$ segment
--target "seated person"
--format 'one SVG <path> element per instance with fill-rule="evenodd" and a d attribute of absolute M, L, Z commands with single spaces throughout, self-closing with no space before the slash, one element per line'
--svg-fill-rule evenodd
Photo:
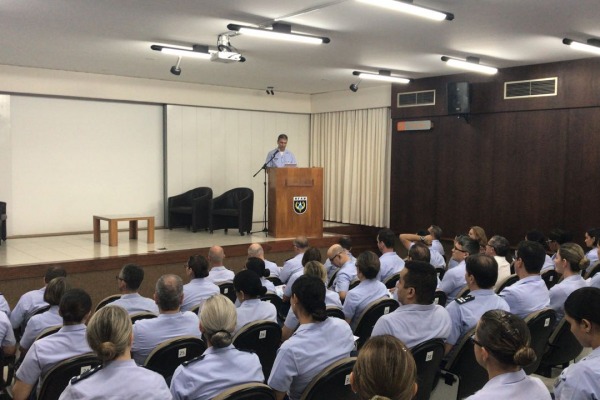
<path fill-rule="evenodd" d="M 213 295 L 221 293 L 219 287 L 212 282 L 208 277 L 209 273 L 209 264 L 207 259 L 201 255 L 195 255 L 190 257 L 185 267 L 186 273 L 190 280 L 190 282 L 183 286 L 183 302 L 181 306 L 182 311 L 188 311 L 197 306 L 201 306 L 204 301 Z"/>
<path fill-rule="evenodd" d="M 265 287 L 267 291 L 275 293 L 275 285 L 270 281 L 265 278 L 270 276 L 270 271 L 266 267 L 264 260 L 256 257 L 249 257 L 247 260 L 245 265 L 246 269 L 255 272 L 260 278 L 261 284 Z"/>
<path fill-rule="evenodd" d="M 349 289 L 350 283 L 357 277 L 357 273 L 355 263 L 351 258 L 347 251 L 339 244 L 335 244 L 328 249 L 327 256 L 330 262 L 339 269 L 333 283 L 333 288 L 339 295 L 342 302 L 344 301 Z"/>
<path fill-rule="evenodd" d="M 394 249 L 396 234 L 390 229 L 386 229 L 379 230 L 377 237 L 377 242 L 378 248 L 382 255 L 379 260 L 380 262 L 380 270 L 377 277 L 379 281 L 383 282 L 391 276 L 401 271 L 404 267 L 404 261 L 397 254 Z"/>
<path fill-rule="evenodd" d="M 352 240 L 350 236 L 343 236 L 338 240 L 338 244 L 345 250 L 352 262 L 355 262 L 355 258 L 352 254 Z M 329 283 L 336 272 L 339 271 L 339 268 L 331 263 L 331 261 L 327 258 L 323 264 L 326 270 L 328 279 L 327 282 Z"/>
<path fill-rule="evenodd" d="M 1 351 L 3 355 L 7 356 L 11 356 L 15 354 L 16 350 L 16 341 L 13 330 L 8 317 L 4 312 L 0 312 L 0 341 Z"/>
<path fill-rule="evenodd" d="M 192 399 L 203 400 L 211 399 L 221 392 L 233 386 L 253 382 L 264 382 L 264 377 L 258 356 L 254 353 L 237 350 L 232 343 L 233 333 L 236 323 L 236 312 L 233 303 L 223 295 L 217 294 L 208 299 L 201 311 L 199 329 L 203 333 L 207 343 L 207 350 L 199 357 L 178 367 L 175 371 L 171 381 L 170 390 L 174 400 Z"/>
<path fill-rule="evenodd" d="M 116 306 L 111 304 L 98 310 L 89 321 L 86 337 L 89 345 L 102 362 L 102 366 L 94 369 L 70 380 L 69 384 L 61 395 L 59 400 L 73 400 L 77 399 L 98 400 L 122 398 L 130 400 L 161 399 L 169 399 L 171 395 L 164 379 L 161 375 L 147 369 L 137 366 L 131 357 L 130 351 L 133 338 L 131 321 L 128 312 L 120 306 Z"/>
<path fill-rule="evenodd" d="M 59 313 L 63 320 L 63 326 L 58 332 L 34 342 L 16 373 L 16 379 L 13 389 L 13 400 L 27 400 L 31 393 L 51 368 L 59 362 L 79 355 L 92 352 L 86 340 L 86 322 L 90 316 L 92 303 L 90 296 L 83 289 L 70 289 L 63 294 L 59 307 Z"/>
<path fill-rule="evenodd" d="M 354 338 L 348 324 L 338 318 L 327 317 L 325 302 L 325 288 L 322 280 L 315 277 L 303 276 L 296 280 L 292 288 L 291 308 L 300 322 L 300 326 L 292 337 L 281 345 L 278 351 L 268 383 L 275 391 L 277 400 L 283 400 L 287 393 L 290 400 L 299 400 L 303 392 L 312 379 L 325 368 L 334 362 L 349 356 L 354 347 Z"/>
<path fill-rule="evenodd" d="M 135 264 L 126 264 L 121 270 L 117 277 L 118 289 L 122 295 L 121 298 L 111 303 L 113 305 L 117 305 L 122 307 L 130 314 L 145 312 L 149 312 L 158 315 L 158 308 L 153 299 L 147 298 L 140 295 L 138 291 L 144 278 L 144 270 L 139 266 Z"/>
<path fill-rule="evenodd" d="M 225 257 L 224 251 L 221 246 L 212 246 L 209 250 L 208 257 L 208 261 L 210 265 L 210 269 L 208 277 L 209 280 L 215 283 L 219 283 L 227 281 L 232 281 L 234 276 L 234 272 L 228 269 L 223 265 L 223 261 Z"/>
<path fill-rule="evenodd" d="M 554 260 L 556 271 L 563 276 L 561 280 L 549 290 L 550 302 L 550 307 L 556 311 L 557 315 L 557 324 L 564 316 L 564 303 L 569 295 L 577 289 L 588 286 L 586 282 L 581 275 L 581 272 L 585 270 L 589 264 L 589 260 L 585 256 L 583 249 L 578 244 L 572 243 L 565 243 L 559 247 Z"/>
<path fill-rule="evenodd" d="M 247 253 L 249 258 L 255 257 L 263 260 L 265 265 L 266 269 L 270 271 L 270 277 L 275 277 L 279 278 L 279 275 L 282 269 L 278 267 L 277 264 L 264 258 L 264 250 L 261 245 L 257 243 L 254 243 L 249 246 Z"/>
<path fill-rule="evenodd" d="M 323 258 L 319 249 L 314 247 L 309 247 L 303 254 L 301 262 L 302 264 L 302 268 L 293 273 L 288 280 L 283 292 L 283 302 L 289 303 L 291 296 L 291 289 L 295 280 L 304 274 L 304 266 L 309 262 L 314 261 L 321 262 Z"/>
<path fill-rule="evenodd" d="M 293 248 L 295 255 L 293 258 L 286 260 L 280 272 L 279 278 L 285 285 L 289 279 L 294 273 L 303 268 L 303 265 L 301 261 L 303 257 L 303 254 L 309 246 L 308 238 L 301 236 L 293 239 Z"/>
<path fill-rule="evenodd" d="M 8 317 L 10 317 L 11 311 L 10 306 L 3 295 L 0 292 L 0 312 L 4 312 Z"/>
<path fill-rule="evenodd" d="M 234 278 L 233 284 L 237 299 L 240 304 L 236 309 L 237 317 L 237 322 L 233 334 L 237 333 L 242 327 L 249 323 L 260 320 L 265 320 L 277 322 L 277 311 L 275 307 L 272 303 L 260 300 L 260 297 L 266 294 L 267 290 L 261 283 L 259 276 L 254 271 L 248 270 L 242 270 Z"/>
<path fill-rule="evenodd" d="M 526 233 L 525 240 L 527 241 L 531 241 L 539 243 L 544 249 L 545 252 L 547 243 L 545 236 L 541 231 L 533 230 Z M 552 259 L 548 254 L 544 253 L 545 255 L 544 262 L 542 267 L 540 273 L 543 273 L 550 270 L 553 270 L 555 267 L 554 263 Z"/>
<path fill-rule="evenodd" d="M 470 255 L 479 254 L 480 250 L 479 242 L 467 236 L 459 236 L 456 240 L 452 252 L 452 259 L 459 263 L 454 267 L 447 270 L 442 279 L 439 289 L 447 294 L 447 303 L 452 302 L 460 291 L 466 284 L 465 275 L 466 270 L 465 263 L 466 258 Z"/>
<path fill-rule="evenodd" d="M 498 265 L 498 276 L 496 284 L 493 286 L 495 287 L 511 275 L 510 266 L 512 262 L 512 258 L 510 254 L 510 244 L 507 239 L 499 235 L 495 235 L 490 239 L 486 245 L 485 250 L 486 255 L 494 257 Z"/>

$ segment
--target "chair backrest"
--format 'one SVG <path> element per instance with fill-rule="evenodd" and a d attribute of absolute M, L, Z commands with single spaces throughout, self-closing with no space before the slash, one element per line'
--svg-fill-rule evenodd
<path fill-rule="evenodd" d="M 272 276 L 268 276 L 270 277 L 265 278 L 270 281 L 275 285 L 273 286 L 279 286 L 283 284 L 279 277 Z"/>
<path fill-rule="evenodd" d="M 548 342 L 548 340 L 554 329 L 556 318 L 556 312 L 552 309 L 546 308 L 530 314 L 524 319 L 530 331 L 531 337 L 531 346 L 536 353 L 537 359 L 531 364 L 523 368 L 526 373 L 530 374 L 536 371 L 540 364 Z"/>
<path fill-rule="evenodd" d="M 360 338 L 357 341 L 357 349 L 360 349 L 362 346 L 371 335 L 374 326 L 378 319 L 383 315 L 385 315 L 397 309 L 399 305 L 397 301 L 389 298 L 383 298 L 370 303 L 361 314 L 359 318 L 355 329 L 354 334 Z"/>
<path fill-rule="evenodd" d="M 206 344 L 199 338 L 191 336 L 181 336 L 161 343 L 152 351 L 145 361 L 144 367 L 158 373 L 163 376 L 169 384 L 170 380 L 176 368 L 184 362 L 202 355 L 206 349 Z"/>
<path fill-rule="evenodd" d="M 97 305 L 95 309 L 95 313 L 97 311 L 103 307 L 121 298 L 121 295 L 119 294 L 114 294 L 116 295 L 111 295 L 101 300 Z"/>
<path fill-rule="evenodd" d="M 261 298 L 262 301 L 268 302 L 274 305 L 277 311 L 278 315 L 281 308 L 282 308 L 283 302 L 282 298 L 280 297 L 276 294 L 272 292 L 268 292 L 263 296 Z"/>
<path fill-rule="evenodd" d="M 314 377 L 301 396 L 301 400 L 320 400 L 324 399 L 337 400 L 346 400 L 359 399 L 357 395 L 352 391 L 350 384 L 350 375 L 356 361 L 356 357 L 346 357 L 331 364 Z"/>
<path fill-rule="evenodd" d="M 244 350 L 249 350 L 257 354 L 261 363 L 265 380 L 269 377 L 279 347 L 281 342 L 281 327 L 276 323 L 271 321 L 259 320 L 248 324 L 244 326 L 237 332 L 233 338 L 233 344 L 237 349 Z"/>
<path fill-rule="evenodd" d="M 498 294 L 505 288 L 517 282 L 519 279 L 518 275 L 514 274 L 512 274 L 505 278 L 500 282 L 496 285 L 495 292 L 497 294 Z"/>
<path fill-rule="evenodd" d="M 328 317 L 332 317 L 339 318 L 345 320 L 345 315 L 343 312 L 343 310 L 338 307 L 334 306 L 329 306 L 326 308 L 326 312 Z"/>
<path fill-rule="evenodd" d="M 337 269 L 333 274 L 329 280 L 328 284 L 327 285 L 328 288 L 332 286 L 335 280 L 340 269 Z"/>
<path fill-rule="evenodd" d="M 130 314 L 130 318 L 132 323 L 133 324 L 139 320 L 156 318 L 157 316 L 154 314 L 150 312 L 140 312 L 136 313 Z"/>
<path fill-rule="evenodd" d="M 465 333 L 465 334 L 454 347 L 451 352 L 444 369 L 460 377 L 460 383 L 458 389 L 458 398 L 462 399 L 471 395 L 482 388 L 488 382 L 488 374 L 486 370 L 477 363 L 474 352 L 474 347 L 473 343 L 470 339 L 475 332 L 475 327 Z"/>
<path fill-rule="evenodd" d="M 442 280 L 444 275 L 445 275 L 446 269 L 444 268 L 435 268 L 435 271 L 437 275 L 438 279 Z"/>
<path fill-rule="evenodd" d="M 444 292 L 440 290 L 436 290 L 438 291 L 435 291 L 433 303 L 434 304 L 441 305 L 439 306 L 445 307 L 447 300 L 447 294 Z"/>
<path fill-rule="evenodd" d="M 460 289 L 456 295 L 457 296 L 454 298 L 459 298 L 467 295 L 470 293 L 470 289 L 469 289 L 468 285 L 466 285 Z"/>
<path fill-rule="evenodd" d="M 418 391 L 415 400 L 428 400 L 434 387 L 434 383 L 438 375 L 440 365 L 444 355 L 444 340 L 440 339 L 432 339 L 421 343 L 412 348 L 411 351 L 417 367 L 417 375 Z"/>
<path fill-rule="evenodd" d="M 599 271 L 600 273 L 600 262 L 597 262 L 587 270 L 584 275 L 584 279 L 587 279 L 592 277 L 598 273 Z"/>
<path fill-rule="evenodd" d="M 56 325 L 44 329 L 36 336 L 35 341 L 44 338 L 53 334 L 59 331 L 62 326 L 63 325 Z"/>
<path fill-rule="evenodd" d="M 400 276 L 400 273 L 395 273 L 384 280 L 386 281 L 382 282 L 386 285 L 386 288 L 390 289 L 394 288 L 399 280 Z"/>
<path fill-rule="evenodd" d="M 267 385 L 260 383 L 248 383 L 235 386 L 215 396 L 212 400 L 276 400 L 274 391 Z"/>
<path fill-rule="evenodd" d="M 220 288 L 220 293 L 227 297 L 228 297 L 234 304 L 236 300 L 236 296 L 234 287 L 233 283 L 229 281 L 224 281 L 226 282 L 221 282 L 216 285 Z"/>
<path fill-rule="evenodd" d="M 347 290 L 351 290 L 358 286 L 360 284 L 360 280 L 356 278 L 352 280 L 349 285 L 349 289 Z"/>
<path fill-rule="evenodd" d="M 540 363 L 540 368 L 550 368 L 557 365 L 567 364 L 578 356 L 584 348 L 582 346 L 570 330 L 570 323 L 564 318 L 562 318 L 554 329 L 548 340 L 548 345 Z"/>
<path fill-rule="evenodd" d="M 72 378 L 101 365 L 101 362 L 94 353 L 87 353 L 82 355 L 67 359 L 58 363 L 50 369 L 43 379 L 40 388 L 37 398 L 41 400 L 54 400 L 58 399 Z"/>
<path fill-rule="evenodd" d="M 560 275 L 556 270 L 552 269 L 550 269 L 541 274 L 541 276 L 544 281 L 545 282 L 548 289 L 552 288 L 554 285 L 558 283 L 561 277 L 561 273 Z"/>
<path fill-rule="evenodd" d="M 11 385 L 14 377 L 16 357 L 15 355 L 8 356 L 4 354 L 0 346 L 0 392 L 7 387 Z M 6 372 L 6 378 L 5 375 L 5 370 Z"/>

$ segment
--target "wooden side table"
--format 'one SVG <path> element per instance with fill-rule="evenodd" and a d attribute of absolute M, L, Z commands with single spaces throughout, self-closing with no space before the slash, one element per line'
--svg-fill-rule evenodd
<path fill-rule="evenodd" d="M 108 215 L 106 216 L 93 216 L 93 230 L 94 242 L 100 242 L 101 235 L 100 232 L 100 221 L 103 220 L 108 222 L 109 226 L 108 232 L 109 236 L 109 246 L 118 246 L 118 222 L 125 221 L 129 221 L 129 239 L 138 239 L 138 221 L 147 221 L 147 243 L 154 243 L 155 218 L 154 216 L 126 215 Z"/>

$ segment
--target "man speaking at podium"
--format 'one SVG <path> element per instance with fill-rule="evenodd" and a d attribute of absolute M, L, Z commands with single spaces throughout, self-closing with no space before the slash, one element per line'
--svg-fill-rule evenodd
<path fill-rule="evenodd" d="M 277 139 L 278 147 L 268 153 L 265 161 L 266 167 L 274 167 L 278 168 L 285 167 L 296 167 L 297 163 L 296 159 L 293 153 L 286 149 L 288 138 L 286 134 L 280 134 Z"/>

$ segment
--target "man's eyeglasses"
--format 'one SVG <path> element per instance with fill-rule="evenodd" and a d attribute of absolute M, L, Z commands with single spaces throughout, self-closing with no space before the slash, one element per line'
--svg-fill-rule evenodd
<path fill-rule="evenodd" d="M 475 334 L 474 334 L 470 336 L 470 339 L 472 342 L 480 347 L 485 347 L 476 339 L 475 338 Z"/>
<path fill-rule="evenodd" d="M 329 262 L 333 262 L 334 261 L 336 257 L 340 256 L 342 253 L 340 253 L 342 252 L 338 253 L 332 257 L 328 259 L 331 261 Z"/>
<path fill-rule="evenodd" d="M 453 246 L 452 251 L 456 251 L 464 253 L 468 253 L 469 252 L 455 247 L 454 247 Z"/>

